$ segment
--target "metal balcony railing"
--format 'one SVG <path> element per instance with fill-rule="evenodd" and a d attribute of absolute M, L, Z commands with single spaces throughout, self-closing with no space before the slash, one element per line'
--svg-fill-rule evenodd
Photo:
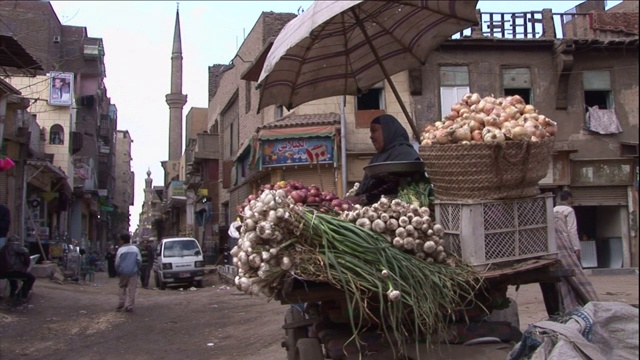
<path fill-rule="evenodd" d="M 483 37 L 505 39 L 561 39 L 565 38 L 582 39 L 608 39 L 630 37 L 638 37 L 638 31 L 637 25 L 638 19 L 638 13 L 608 13 L 604 12 L 574 13 L 553 13 L 549 8 L 545 10 L 513 13 L 483 12 L 477 11 L 479 25 L 471 27 L 453 35 L 450 39 L 479 38 Z"/>

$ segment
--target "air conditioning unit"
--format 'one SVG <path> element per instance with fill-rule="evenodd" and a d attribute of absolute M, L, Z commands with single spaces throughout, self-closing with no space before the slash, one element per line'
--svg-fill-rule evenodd
<path fill-rule="evenodd" d="M 53 36 L 53 43 L 58 44 L 61 42 L 61 37 L 59 36 Z"/>

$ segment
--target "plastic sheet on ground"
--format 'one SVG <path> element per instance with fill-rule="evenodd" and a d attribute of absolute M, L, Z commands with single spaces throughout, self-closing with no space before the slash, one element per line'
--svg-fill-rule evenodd
<path fill-rule="evenodd" d="M 562 322 L 550 321 L 543 321 L 530 325 L 526 331 L 521 342 L 516 345 L 509 355 L 508 360 L 530 359 L 535 360 L 547 359 L 554 360 L 576 359 L 597 360 L 611 359 L 622 360 L 631 359 L 635 360 L 639 358 L 639 309 L 630 305 L 618 302 L 590 302 L 582 308 L 567 315 Z"/>

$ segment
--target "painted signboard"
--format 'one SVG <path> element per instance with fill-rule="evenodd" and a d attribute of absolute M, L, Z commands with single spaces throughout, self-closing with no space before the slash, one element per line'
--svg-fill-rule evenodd
<path fill-rule="evenodd" d="M 315 163 L 329 163 L 334 162 L 333 139 L 329 137 L 319 137 L 315 138 L 300 138 L 290 139 L 268 140 L 262 142 L 262 167 L 288 165 L 295 165 Z"/>

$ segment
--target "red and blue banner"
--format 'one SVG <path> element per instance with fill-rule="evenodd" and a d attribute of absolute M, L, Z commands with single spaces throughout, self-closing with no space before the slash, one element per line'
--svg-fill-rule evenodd
<path fill-rule="evenodd" d="M 261 163 L 263 167 L 289 165 L 312 164 L 317 162 L 322 163 L 334 163 L 333 137 L 307 137 L 305 138 L 294 138 L 271 140 L 263 140 L 261 145 Z"/>

